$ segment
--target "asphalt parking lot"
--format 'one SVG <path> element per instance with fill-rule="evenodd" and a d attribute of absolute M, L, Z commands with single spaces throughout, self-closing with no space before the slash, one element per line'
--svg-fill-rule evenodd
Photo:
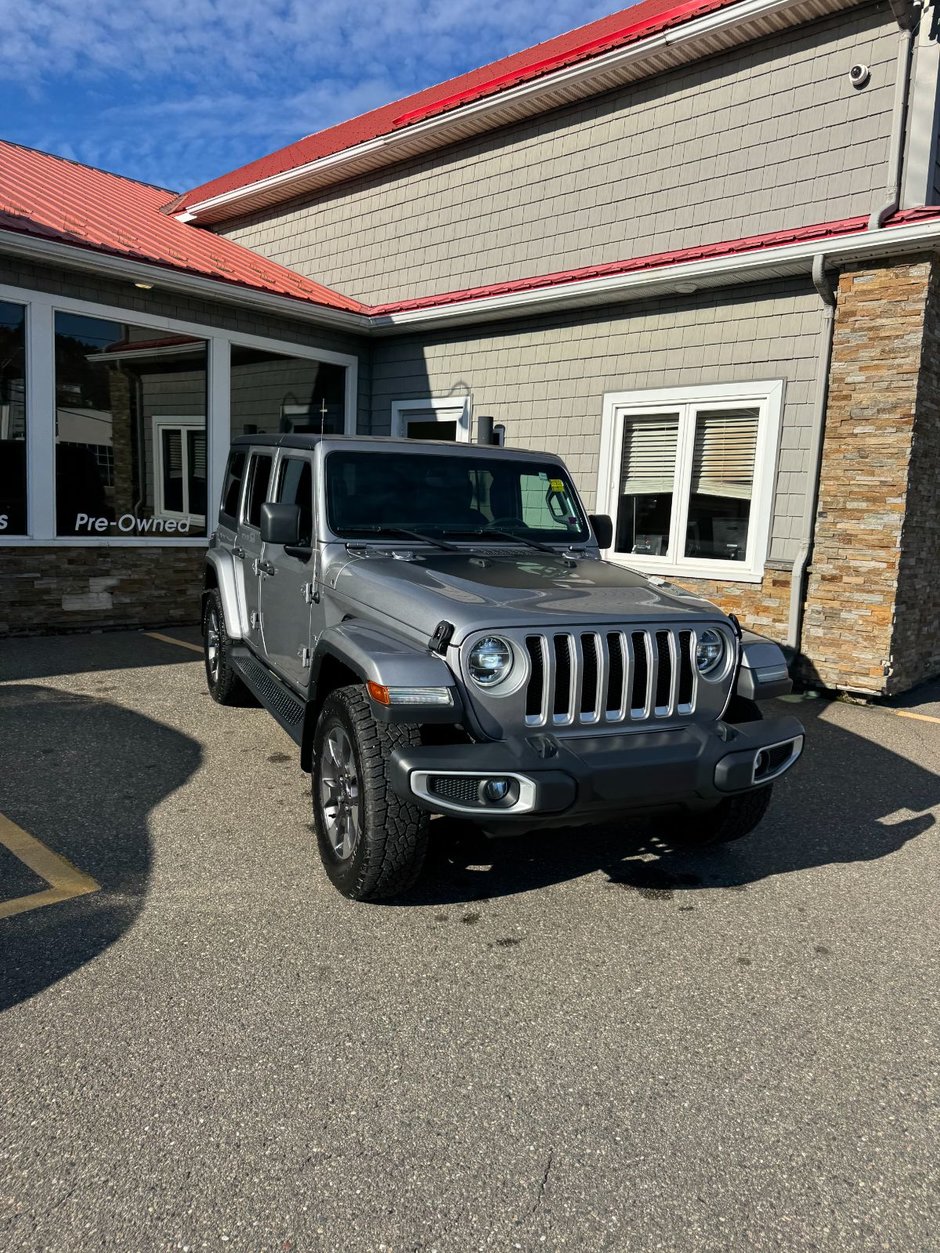
<path fill-rule="evenodd" d="M 400 905 L 356 905 L 338 896 L 319 871 L 309 824 L 308 785 L 290 741 L 261 709 L 221 710 L 207 696 L 193 632 L 165 641 L 134 632 L 0 642 L 0 1073 L 0 1245 L 7 1250 L 531 1250 L 940 1250 L 940 854 L 940 688 L 876 709 L 814 699 L 784 706 L 807 723 L 808 748 L 756 837 L 711 855 L 680 855 L 657 847 L 644 827 L 555 833 L 486 845 L 438 822 L 431 861 L 414 894 Z M 59 881 L 60 899 L 34 906 Z"/>

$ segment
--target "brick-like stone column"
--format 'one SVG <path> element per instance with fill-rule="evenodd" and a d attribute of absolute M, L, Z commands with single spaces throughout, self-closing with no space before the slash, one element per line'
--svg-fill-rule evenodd
<path fill-rule="evenodd" d="M 940 263 L 934 262 L 928 286 L 914 428 L 909 470 L 907 500 L 902 533 L 890 690 L 903 690 L 940 673 Z"/>
<path fill-rule="evenodd" d="M 921 394 L 925 322 L 933 263 L 928 257 L 874 268 L 853 268 L 840 275 L 815 537 L 804 617 L 802 653 L 810 675 L 827 687 L 880 695 L 910 686 L 917 663 L 898 668 L 894 650 L 897 615 L 910 598 L 902 594 L 902 544 L 906 512 L 916 499 L 917 548 L 929 546 L 931 532 L 927 504 L 930 488 L 925 481 L 909 492 L 915 431 L 927 423 L 929 383 Z M 940 466 L 935 452 L 921 460 Z M 906 624 L 900 634 L 912 635 Z"/>
<path fill-rule="evenodd" d="M 125 513 L 132 512 L 135 498 L 135 486 L 131 391 L 131 380 L 129 374 L 117 368 L 110 368 L 108 374 L 112 423 L 112 440 L 114 464 L 114 484 L 113 505 L 116 519 Z"/>

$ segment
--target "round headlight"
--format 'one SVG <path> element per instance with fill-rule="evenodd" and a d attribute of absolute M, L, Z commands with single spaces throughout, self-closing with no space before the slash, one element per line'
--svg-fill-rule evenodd
<path fill-rule="evenodd" d="M 725 650 L 725 641 L 723 636 L 717 631 L 713 629 L 705 629 L 698 638 L 696 649 L 696 665 L 699 673 L 704 676 L 708 676 L 718 670 L 724 660 Z"/>
<path fill-rule="evenodd" d="M 485 687 L 493 686 L 508 677 L 513 665 L 513 655 L 509 643 L 498 637 L 483 637 L 475 643 L 469 654 L 469 676 L 478 684 Z"/>

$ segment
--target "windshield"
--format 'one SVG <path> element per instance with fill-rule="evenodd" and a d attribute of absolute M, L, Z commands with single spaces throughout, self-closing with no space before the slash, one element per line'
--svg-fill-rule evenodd
<path fill-rule="evenodd" d="M 343 538 L 360 538 L 371 533 L 406 531 L 471 540 L 483 534 L 487 543 L 507 543 L 513 539 L 566 544 L 588 541 L 590 531 L 566 472 L 555 463 L 484 455 L 477 457 L 378 451 L 334 451 L 326 459 L 327 514 L 331 531 Z"/>

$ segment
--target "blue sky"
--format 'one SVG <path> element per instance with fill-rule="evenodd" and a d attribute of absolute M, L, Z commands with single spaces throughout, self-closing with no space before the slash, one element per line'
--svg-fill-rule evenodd
<path fill-rule="evenodd" d="M 617 0 L 503 0 L 487 5 L 475 0 L 267 0 L 0 0 L 0 137 L 178 190 L 193 186 L 307 134 L 617 10 Z"/>

